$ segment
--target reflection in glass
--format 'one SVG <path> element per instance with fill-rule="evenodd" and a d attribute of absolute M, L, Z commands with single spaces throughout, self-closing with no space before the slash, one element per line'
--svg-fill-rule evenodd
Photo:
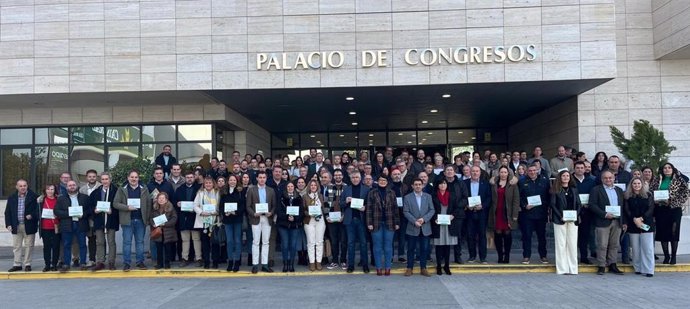
<path fill-rule="evenodd" d="M 35 129 L 35 142 L 38 144 L 64 144 L 68 143 L 68 139 L 69 135 L 68 132 L 68 128 L 64 127 L 57 127 L 53 128 L 39 128 Z"/>
<path fill-rule="evenodd" d="M 386 146 L 386 132 L 359 132 L 359 145 L 363 147 L 366 146 Z"/>
<path fill-rule="evenodd" d="M 106 141 L 108 142 L 121 143 L 140 142 L 140 127 L 136 126 L 124 126 L 120 127 L 106 127 Z"/>
<path fill-rule="evenodd" d="M 473 129 L 448 129 L 448 144 L 474 144 L 476 139 L 476 131 Z"/>
<path fill-rule="evenodd" d="M 103 171 L 104 167 L 104 145 L 77 145 L 71 147 L 71 152 L 69 156 L 70 165 L 70 169 L 73 179 L 77 180 L 80 184 L 86 182 L 85 175 L 87 170 L 92 169 L 96 170 L 99 173 Z"/>
<path fill-rule="evenodd" d="M 144 142 L 163 142 L 167 141 L 171 142 L 175 141 L 175 125 L 158 125 L 154 126 L 143 126 L 142 131 L 142 138 Z"/>
<path fill-rule="evenodd" d="M 419 131 L 419 145 L 446 145 L 446 130 L 427 130 L 425 131 Z"/>
<path fill-rule="evenodd" d="M 272 135 L 272 144 L 274 148 L 299 148 L 299 134 L 295 133 L 287 133 L 283 134 L 276 134 Z"/>
<path fill-rule="evenodd" d="M 178 137 L 180 142 L 189 141 L 201 141 L 212 140 L 212 125 L 208 124 L 202 124 L 198 125 L 178 125 Z"/>
<path fill-rule="evenodd" d="M 182 143 L 178 144 L 178 154 L 177 156 L 178 162 L 195 163 L 202 162 L 201 166 L 210 165 L 210 156 L 212 148 L 212 143 Z"/>
<path fill-rule="evenodd" d="M 330 147 L 348 147 L 355 148 L 357 145 L 357 139 L 358 141 L 357 133 L 330 133 L 329 139 Z"/>
<path fill-rule="evenodd" d="M 3 145 L 16 145 L 31 144 L 33 143 L 32 130 L 31 128 L 24 128 L 20 129 L 2 129 L 0 132 L 0 143 Z"/>
<path fill-rule="evenodd" d="M 71 129 L 72 131 L 72 142 L 76 144 L 81 144 L 104 143 L 104 138 L 105 132 L 104 127 L 75 127 Z"/>
<path fill-rule="evenodd" d="M 327 138 L 327 134 L 323 133 L 306 133 L 301 135 L 301 148 L 326 148 L 328 144 Z"/>
<path fill-rule="evenodd" d="M 36 185 L 35 190 L 38 191 L 42 190 L 46 184 L 55 184 L 59 183 L 59 177 L 62 172 L 68 171 L 68 161 L 69 155 L 67 146 L 43 146 L 34 148 L 34 161 L 36 180 Z"/>
<path fill-rule="evenodd" d="M 18 179 L 24 179 L 29 181 L 31 166 L 31 148 L 7 148 L 2 150 L 0 154 L 2 170 L 2 195 L 7 196 L 12 194 L 16 189 L 16 183 Z"/>
<path fill-rule="evenodd" d="M 139 156 L 139 146 L 113 146 L 108 148 L 108 167 L 113 168 L 118 162 L 123 161 L 129 161 L 134 159 Z"/>
<path fill-rule="evenodd" d="M 417 142 L 416 137 L 416 131 L 402 131 L 398 132 L 388 132 L 389 144 L 392 146 L 415 146 Z"/>

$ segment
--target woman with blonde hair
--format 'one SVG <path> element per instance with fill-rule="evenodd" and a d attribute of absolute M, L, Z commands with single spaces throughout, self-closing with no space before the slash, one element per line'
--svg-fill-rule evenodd
<path fill-rule="evenodd" d="M 632 262 L 636 274 L 644 274 L 648 277 L 652 277 L 654 273 L 655 258 L 654 257 L 654 228 L 655 226 L 653 217 L 654 209 L 654 201 L 653 197 L 649 192 L 648 186 L 641 177 L 634 177 L 629 184 L 625 193 L 625 201 L 623 209 L 625 215 L 627 227 L 627 232 L 630 236 L 630 241 L 633 253 Z"/>
<path fill-rule="evenodd" d="M 203 269 L 209 269 L 211 265 L 209 255 L 212 255 L 213 268 L 217 268 L 220 261 L 220 248 L 218 244 L 212 244 L 211 235 L 213 227 L 217 223 L 218 207 L 220 199 L 220 193 L 216 188 L 216 184 L 212 177 L 205 176 L 202 187 L 198 192 L 194 202 L 194 210 L 197 215 L 195 220 L 194 227 L 203 229 L 201 234 L 202 248 Z"/>
<path fill-rule="evenodd" d="M 319 184 L 315 179 L 309 182 L 307 193 L 303 196 L 302 210 L 304 217 L 303 221 L 308 245 L 307 249 L 309 261 L 309 271 L 322 270 L 321 262 L 323 257 L 323 249 L 324 237 L 326 226 L 323 216 L 325 205 L 325 200 L 323 196 L 319 191 Z"/>

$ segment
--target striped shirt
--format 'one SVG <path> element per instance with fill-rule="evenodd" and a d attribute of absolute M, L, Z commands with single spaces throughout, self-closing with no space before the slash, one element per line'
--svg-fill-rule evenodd
<path fill-rule="evenodd" d="M 19 195 L 18 198 L 18 220 L 19 224 L 23 224 L 24 223 L 25 215 L 25 203 L 26 195 L 23 196 Z"/>

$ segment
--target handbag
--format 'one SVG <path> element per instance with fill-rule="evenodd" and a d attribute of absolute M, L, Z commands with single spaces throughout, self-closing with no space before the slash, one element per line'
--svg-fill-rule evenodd
<path fill-rule="evenodd" d="M 213 225 L 212 229 L 211 230 L 211 239 L 213 244 L 218 245 L 222 245 L 226 244 L 227 238 L 227 234 L 226 236 L 225 230 L 222 225 Z"/>
<path fill-rule="evenodd" d="M 163 233 L 162 227 L 156 227 L 151 229 L 150 236 L 151 239 L 156 239 L 161 237 Z"/>

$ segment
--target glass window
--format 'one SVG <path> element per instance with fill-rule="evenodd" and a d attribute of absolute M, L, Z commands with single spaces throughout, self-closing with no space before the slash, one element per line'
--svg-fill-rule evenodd
<path fill-rule="evenodd" d="M 182 143 L 178 144 L 178 154 L 177 156 L 178 162 L 195 163 L 203 162 L 202 166 L 210 166 L 210 160 L 212 147 L 212 143 Z"/>
<path fill-rule="evenodd" d="M 354 148 L 357 146 L 358 134 L 353 132 L 351 133 L 330 133 L 329 136 L 330 147 L 349 147 Z"/>
<path fill-rule="evenodd" d="M 445 145 L 447 141 L 446 140 L 446 130 L 427 130 L 425 131 L 419 131 L 419 139 L 418 145 Z"/>
<path fill-rule="evenodd" d="M 58 128 L 37 128 L 35 131 L 35 142 L 38 144 L 64 144 L 68 143 L 68 139 L 69 135 L 68 132 L 68 128 L 64 127 Z"/>
<path fill-rule="evenodd" d="M 0 143 L 3 145 L 18 145 L 29 144 L 29 145 L 33 143 L 32 128 L 23 128 L 21 129 L 2 129 L 0 132 Z"/>
<path fill-rule="evenodd" d="M 323 133 L 306 133 L 301 135 L 301 148 L 326 148 L 328 144 L 327 138 L 327 134 Z"/>
<path fill-rule="evenodd" d="M 286 133 L 284 134 L 276 134 L 272 135 L 272 144 L 274 148 L 299 148 L 299 134 L 295 133 Z"/>
<path fill-rule="evenodd" d="M 476 134 L 475 136 L 476 131 L 473 129 L 448 129 L 448 140 L 449 144 L 474 144 L 476 140 Z"/>
<path fill-rule="evenodd" d="M 76 144 L 85 144 L 104 143 L 104 127 L 75 127 L 71 129 L 72 133 L 72 142 Z"/>
<path fill-rule="evenodd" d="M 507 134 L 506 130 L 502 129 L 477 129 L 478 133 L 477 138 L 478 142 L 483 143 L 507 143 Z"/>
<path fill-rule="evenodd" d="M 386 132 L 359 132 L 359 146 L 386 146 Z"/>
<path fill-rule="evenodd" d="M 106 141 L 114 143 L 125 143 L 140 142 L 141 135 L 140 127 L 136 126 L 124 126 L 120 127 L 106 127 Z"/>
<path fill-rule="evenodd" d="M 2 195 L 7 196 L 12 194 L 16 189 L 16 183 L 18 179 L 22 178 L 28 181 L 30 176 L 31 166 L 31 148 L 4 148 L 0 153 L 2 172 Z"/>
<path fill-rule="evenodd" d="M 62 172 L 68 171 L 68 165 L 69 151 L 68 146 L 43 146 L 34 148 L 34 161 L 36 180 L 36 185 L 35 189 L 37 193 L 40 193 L 46 184 L 55 184 L 59 183 L 59 177 Z"/>
<path fill-rule="evenodd" d="M 198 125 L 178 125 L 178 137 L 180 142 L 187 141 L 199 141 L 212 140 L 212 125 L 208 124 L 202 124 Z"/>
<path fill-rule="evenodd" d="M 157 126 L 143 126 L 142 131 L 142 138 L 144 142 L 163 142 L 167 141 L 171 142 L 175 141 L 175 125 L 161 125 Z"/>
<path fill-rule="evenodd" d="M 135 145 L 130 146 L 112 146 L 108 147 L 108 167 L 111 168 L 117 165 L 118 162 L 123 161 L 127 161 L 132 160 L 139 157 L 139 146 Z M 143 181 L 146 182 L 146 180 Z"/>
<path fill-rule="evenodd" d="M 71 147 L 71 152 L 69 156 L 70 166 L 70 171 L 74 180 L 78 181 L 80 183 L 86 183 L 85 175 L 87 170 L 92 169 L 96 170 L 99 173 L 103 171 L 104 167 L 104 145 L 77 145 Z"/>
<path fill-rule="evenodd" d="M 391 146 L 405 146 L 416 145 L 417 141 L 416 136 L 416 131 L 403 131 L 401 132 L 389 132 L 388 135 L 389 142 Z"/>

